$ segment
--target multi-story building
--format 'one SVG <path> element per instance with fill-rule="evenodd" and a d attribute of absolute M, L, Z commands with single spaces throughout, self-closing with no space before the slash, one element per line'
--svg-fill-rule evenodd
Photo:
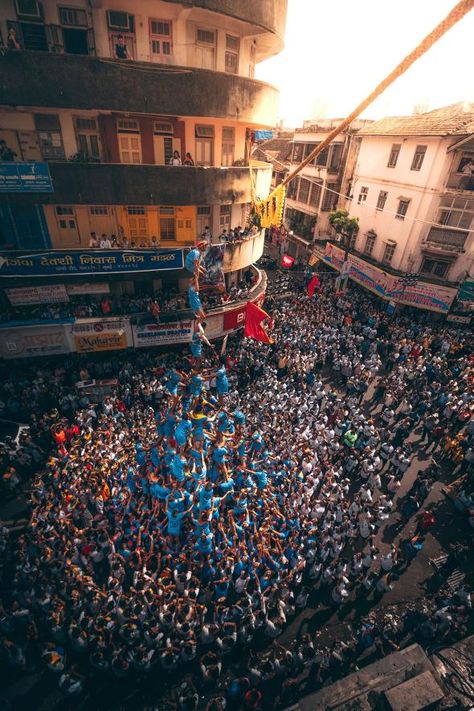
<path fill-rule="evenodd" d="M 460 103 L 414 116 L 385 118 L 361 129 L 356 139 L 360 145 L 352 183 L 352 194 L 346 205 L 351 215 L 359 218 L 360 230 L 354 246 L 361 257 L 388 269 L 418 274 L 422 278 L 441 283 L 457 283 L 473 272 L 474 250 L 474 105 Z"/>
<path fill-rule="evenodd" d="M 256 63 L 282 50 L 287 0 L 245 2 L 143 0 L 138 4 L 128 0 L 5 0 L 0 6 L 0 35 L 5 48 L 0 65 L 0 140 L 17 163 L 48 164 L 53 190 L 41 192 L 33 186 L 11 189 L 0 181 L 0 244 L 4 258 L 7 251 L 74 250 L 76 260 L 80 250 L 90 250 L 92 233 L 106 235 L 113 243 L 130 249 L 156 247 L 176 251 L 191 246 L 208 227 L 216 243 L 224 230 L 246 223 L 251 195 L 267 196 L 271 182 L 272 164 L 256 161 L 249 170 L 252 132 L 273 127 L 276 119 L 277 90 L 254 78 Z M 235 283 L 263 251 L 263 233 L 225 250 L 224 269 L 228 285 Z M 111 288 L 131 294 L 148 282 L 150 293 L 171 281 L 179 289 L 185 282 L 179 270 L 168 270 L 161 280 L 136 270 L 126 280 L 111 268 L 108 272 Z"/>
<path fill-rule="evenodd" d="M 252 157 L 257 160 L 265 162 L 269 161 L 272 165 L 272 179 L 271 184 L 273 189 L 281 184 L 289 171 L 292 149 L 293 131 L 276 131 L 274 136 L 270 139 L 264 140 L 257 143 L 252 152 Z"/>
<path fill-rule="evenodd" d="M 328 215 L 338 204 L 339 196 L 347 187 L 346 175 L 350 172 L 356 154 L 355 149 L 354 136 L 359 128 L 371 122 L 360 120 L 352 123 L 350 127 L 339 135 L 288 185 L 284 222 L 288 233 L 287 250 L 291 257 L 305 258 L 314 240 L 326 240 L 330 232 Z M 290 172 L 310 154 L 343 119 L 320 119 L 316 124 L 305 120 L 303 128 L 295 129 L 293 140 L 293 147 L 291 157 Z"/>

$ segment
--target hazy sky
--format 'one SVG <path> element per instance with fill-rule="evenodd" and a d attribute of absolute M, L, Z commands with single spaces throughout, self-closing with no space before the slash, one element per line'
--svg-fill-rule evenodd
<path fill-rule="evenodd" d="M 256 77 L 277 86 L 281 92 L 279 117 L 289 126 L 301 125 L 302 119 L 318 117 L 342 117 L 349 113 L 375 86 L 456 4 L 455 0 L 322 0 L 289 0 L 284 50 L 279 55 L 257 65 Z M 379 118 L 387 115 L 410 114 L 417 103 L 425 104 L 430 109 L 464 100 L 474 101 L 474 9 L 440 40 L 380 97 L 363 115 L 368 118 Z"/>

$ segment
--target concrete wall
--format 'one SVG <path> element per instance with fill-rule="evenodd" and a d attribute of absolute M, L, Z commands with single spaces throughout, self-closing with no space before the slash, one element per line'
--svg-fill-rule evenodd
<path fill-rule="evenodd" d="M 7 52 L 0 63 L 0 94 L 2 103 L 11 107 L 22 106 L 49 107 L 122 111 L 172 116 L 210 116 L 264 126 L 273 126 L 276 118 L 278 92 L 275 88 L 262 82 L 229 74 L 199 69 L 185 69 L 175 67 L 165 72 L 152 70 L 146 65 L 115 61 L 105 62 L 97 58 L 74 55 L 60 55 L 38 52 Z"/>
<path fill-rule="evenodd" d="M 38 204 L 82 204 L 91 205 L 114 204 L 137 205 L 204 205 L 218 203 L 240 203 L 249 202 L 251 198 L 251 187 L 249 167 L 215 168 L 82 163 L 49 163 L 55 192 L 34 195 L 34 202 Z M 32 204 L 32 194 L 2 194 L 0 196 L 0 203 L 19 204 Z M 268 195 L 271 178 L 271 167 L 256 169 L 257 174 L 262 174 L 259 196 Z"/>

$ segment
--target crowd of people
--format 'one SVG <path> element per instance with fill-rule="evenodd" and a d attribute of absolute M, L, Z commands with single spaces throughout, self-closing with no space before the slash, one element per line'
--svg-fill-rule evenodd
<path fill-rule="evenodd" d="M 122 295 L 107 294 L 80 296 L 71 296 L 67 302 L 18 306 L 6 305 L 1 309 L 0 322 L 4 324 L 20 321 L 53 321 L 80 318 L 145 315 L 149 314 L 157 321 L 164 317 L 182 318 L 188 310 L 187 296 L 185 292 L 180 292 L 174 288 L 161 290 L 149 295 Z M 211 289 L 201 291 L 201 297 L 204 307 L 208 309 L 224 306 L 228 303 L 245 299 L 255 285 L 256 275 L 254 271 L 249 269 L 244 275 L 242 280 L 221 293 L 216 293 Z"/>
<path fill-rule="evenodd" d="M 464 478 L 467 529 L 472 521 L 474 417 L 472 335 L 423 318 L 389 317 L 370 296 L 355 287 L 342 295 L 323 282 L 323 289 L 310 299 L 303 288 L 284 295 L 273 289 L 266 304 L 274 321 L 273 346 L 236 336 L 220 355 L 197 329 L 188 350 L 167 355 L 145 352 L 90 362 L 78 356 L 54 365 L 6 373 L 0 388 L 2 416 L 18 419 L 29 413 L 30 430 L 17 447 L 2 448 L 2 469 L 30 491 L 30 523 L 17 535 L 1 529 L 3 605 L 0 614 L 3 658 L 21 671 L 43 663 L 67 696 L 75 697 L 88 689 L 83 670 L 118 680 L 153 678 L 174 680 L 171 698 L 178 709 L 197 709 L 204 696 L 208 711 L 230 708 L 262 709 L 289 704 L 300 691 L 298 677 L 308 667 L 307 691 L 354 667 L 360 655 L 372 645 L 383 654 L 398 647 L 410 624 L 421 639 L 457 637 L 469 628 L 472 613 L 469 588 L 437 592 L 426 609 L 417 609 L 400 624 L 368 617 L 347 640 L 318 641 L 319 629 L 302 632 L 287 646 L 277 644 L 289 621 L 304 610 L 326 604 L 336 611 L 363 601 L 373 605 L 395 586 L 423 545 L 434 516 L 417 519 L 409 536 L 398 544 L 378 544 L 376 535 L 393 519 L 394 503 L 417 450 L 436 460 L 418 472 L 411 496 L 420 503 L 439 469 L 438 460 L 450 461 L 453 478 Z M 98 404 L 73 389 L 75 380 L 117 376 L 117 390 Z M 180 685 L 175 682 L 182 670 L 192 673 Z M 28 460 L 22 468 L 16 464 L 19 450 Z"/>
<path fill-rule="evenodd" d="M 149 238 L 145 237 L 138 241 L 129 238 L 124 234 L 119 235 L 102 233 L 100 236 L 94 231 L 90 233 L 89 247 L 96 249 L 120 249 L 124 250 L 137 248 L 152 249 L 158 249 L 160 246 L 160 240 L 155 234 Z M 238 225 L 234 227 L 223 228 L 219 234 L 213 235 L 209 225 L 205 227 L 200 239 L 205 242 L 208 246 L 222 244 L 237 244 L 246 240 L 255 235 L 257 228 L 251 225 L 244 226 Z"/>

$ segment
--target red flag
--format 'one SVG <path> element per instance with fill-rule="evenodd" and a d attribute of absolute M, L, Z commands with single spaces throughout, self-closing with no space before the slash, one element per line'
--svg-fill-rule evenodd
<path fill-rule="evenodd" d="M 307 289 L 308 295 L 310 298 L 313 296 L 315 289 L 320 287 L 320 283 L 319 279 L 317 275 L 314 275 L 308 285 Z"/>
<path fill-rule="evenodd" d="M 246 314 L 244 334 L 246 336 L 265 343 L 273 343 L 273 341 L 268 335 L 262 323 L 265 319 L 269 320 L 271 326 L 273 326 L 273 321 L 269 315 L 262 309 L 251 302 L 247 302 L 246 309 Z"/>
<path fill-rule="evenodd" d="M 281 261 L 281 266 L 284 267 L 288 268 L 292 266 L 295 261 L 295 258 L 294 258 L 289 255 L 283 255 Z"/>

